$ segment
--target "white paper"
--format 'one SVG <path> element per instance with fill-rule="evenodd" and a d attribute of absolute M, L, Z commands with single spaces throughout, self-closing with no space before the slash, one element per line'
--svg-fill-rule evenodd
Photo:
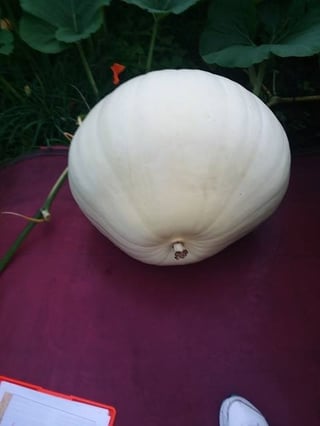
<path fill-rule="evenodd" d="M 110 414 L 107 409 L 91 405 L 54 396 L 7 382 L 3 381 L 0 384 L 0 401 L 6 391 L 12 395 L 9 404 L 0 422 L 0 426 L 105 426 L 109 425 L 110 419 Z"/>

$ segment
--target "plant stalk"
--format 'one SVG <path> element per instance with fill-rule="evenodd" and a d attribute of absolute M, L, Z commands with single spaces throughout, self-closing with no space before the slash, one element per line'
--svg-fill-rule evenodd
<path fill-rule="evenodd" d="M 44 221 L 48 221 L 48 217 L 50 216 L 49 210 L 60 189 L 66 180 L 68 173 L 68 168 L 66 168 L 59 177 L 51 189 L 46 199 L 43 204 L 33 217 L 35 219 L 44 219 Z M 31 231 L 37 224 L 36 222 L 29 222 L 22 231 L 5 254 L 0 260 L 0 273 L 4 270 L 15 254 L 23 242 Z"/>
<path fill-rule="evenodd" d="M 264 78 L 266 69 L 266 62 L 264 61 L 259 64 L 257 72 L 254 66 L 251 66 L 248 68 L 249 78 L 252 88 L 253 93 L 257 96 L 260 97 Z"/>
<path fill-rule="evenodd" d="M 270 99 L 267 104 L 270 107 L 282 103 L 304 102 L 316 101 L 320 101 L 320 95 L 311 95 L 309 96 L 287 97 L 273 96 Z"/>
<path fill-rule="evenodd" d="M 154 50 L 159 27 L 160 16 L 155 14 L 153 14 L 153 25 L 151 37 L 149 47 L 146 65 L 146 72 L 148 72 L 151 70 L 153 58 Z"/>
<path fill-rule="evenodd" d="M 83 66 L 89 82 L 92 88 L 95 98 L 98 99 L 99 97 L 99 91 L 93 75 L 88 62 L 83 48 L 81 43 L 77 42 L 76 44 L 78 49 Z"/>
<path fill-rule="evenodd" d="M 250 83 L 252 88 L 255 86 L 256 79 L 257 77 L 256 70 L 253 64 L 252 66 L 248 67 L 247 71 L 248 73 Z"/>

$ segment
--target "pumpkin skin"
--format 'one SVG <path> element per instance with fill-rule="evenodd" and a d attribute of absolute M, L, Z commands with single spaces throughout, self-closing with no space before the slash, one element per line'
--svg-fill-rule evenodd
<path fill-rule="evenodd" d="M 217 253 L 255 228 L 275 211 L 285 194 L 288 185 L 290 170 L 290 152 L 287 137 L 279 121 L 261 100 L 238 84 L 226 78 L 203 71 L 182 69 L 154 71 L 134 78 L 123 84 L 103 99 L 92 109 L 76 132 L 69 153 L 69 180 L 72 193 L 81 210 L 94 225 L 118 247 L 132 257 L 146 263 L 160 265 L 181 265 L 197 262 Z"/>

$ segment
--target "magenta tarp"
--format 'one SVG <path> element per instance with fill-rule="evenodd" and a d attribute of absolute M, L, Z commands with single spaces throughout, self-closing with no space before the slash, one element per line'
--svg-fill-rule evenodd
<path fill-rule="evenodd" d="M 272 426 L 320 426 L 320 157 L 300 157 L 294 159 L 289 191 L 279 210 L 254 232 L 214 257 L 194 265 L 179 267 L 157 267 L 143 264 L 128 257 L 95 230 L 79 210 L 65 185 L 52 207 L 52 222 L 36 226 L 0 279 L 0 374 L 26 381 L 57 391 L 92 399 L 115 406 L 118 412 L 116 426 L 218 426 L 218 411 L 221 400 L 233 392 L 249 399 L 263 411 Z M 66 156 L 45 155 L 27 159 L 0 170 L 1 200 L 0 211 L 9 210 L 31 215 L 40 207 L 50 188 L 66 165 Z M 0 219 L 0 253 L 4 253 L 24 225 L 23 219 L 3 215 Z"/>

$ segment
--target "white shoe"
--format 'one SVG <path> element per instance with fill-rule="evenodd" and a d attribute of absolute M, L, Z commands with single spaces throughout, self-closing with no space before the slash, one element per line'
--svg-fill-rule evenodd
<path fill-rule="evenodd" d="M 231 396 L 223 401 L 220 410 L 220 426 L 269 426 L 266 420 L 260 411 L 247 400 L 239 396 Z"/>

